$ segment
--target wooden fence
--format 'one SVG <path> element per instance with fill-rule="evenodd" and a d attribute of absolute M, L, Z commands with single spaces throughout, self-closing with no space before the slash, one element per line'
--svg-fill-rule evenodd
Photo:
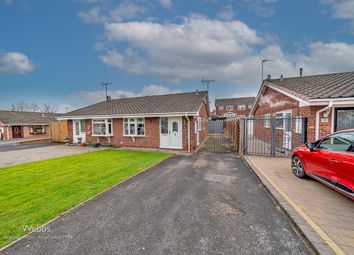
<path fill-rule="evenodd" d="M 231 142 L 234 147 L 236 153 L 240 153 L 240 119 L 227 119 L 229 120 L 225 120 L 225 124 L 224 126 L 226 135 L 227 135 Z"/>
<path fill-rule="evenodd" d="M 50 125 L 50 133 L 51 141 L 54 142 L 64 142 L 64 140 L 67 136 L 68 138 L 68 128 L 67 121 L 63 121 L 59 122 L 51 122 Z"/>

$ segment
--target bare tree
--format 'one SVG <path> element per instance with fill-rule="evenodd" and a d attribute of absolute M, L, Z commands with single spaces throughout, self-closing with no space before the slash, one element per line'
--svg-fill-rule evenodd
<path fill-rule="evenodd" d="M 15 111 L 29 111 L 29 104 L 24 101 L 20 101 L 20 102 L 15 103 L 11 105 L 11 109 Z"/>
<path fill-rule="evenodd" d="M 57 107 L 54 105 L 49 104 L 51 103 L 45 103 L 44 105 L 43 103 L 42 110 L 43 112 L 48 113 L 55 113 L 57 111 Z"/>
<path fill-rule="evenodd" d="M 40 105 L 37 103 L 31 103 L 30 106 L 30 111 L 36 112 L 40 111 Z"/>

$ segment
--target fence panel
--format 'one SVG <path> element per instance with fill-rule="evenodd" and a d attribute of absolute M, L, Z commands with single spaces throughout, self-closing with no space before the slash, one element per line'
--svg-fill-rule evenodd
<path fill-rule="evenodd" d="M 293 149 L 307 141 L 307 119 L 303 117 L 286 117 L 282 118 L 244 118 L 243 147 L 243 153 L 249 155 L 272 156 L 280 156 L 286 157 L 291 155 Z"/>
<path fill-rule="evenodd" d="M 63 122 L 51 122 L 50 125 L 50 131 L 51 141 L 54 142 L 64 142 L 65 138 L 68 137 L 68 126 L 66 121 L 61 121 Z"/>

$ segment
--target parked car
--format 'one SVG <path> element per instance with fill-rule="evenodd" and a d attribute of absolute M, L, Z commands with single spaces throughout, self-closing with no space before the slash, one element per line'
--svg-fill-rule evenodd
<path fill-rule="evenodd" d="M 306 176 L 310 176 L 322 183 L 338 191 L 353 200 L 354 200 L 354 129 L 333 133 L 313 143 L 307 143 L 293 150 L 292 163 L 291 165 L 294 175 L 300 178 L 305 178 Z"/>

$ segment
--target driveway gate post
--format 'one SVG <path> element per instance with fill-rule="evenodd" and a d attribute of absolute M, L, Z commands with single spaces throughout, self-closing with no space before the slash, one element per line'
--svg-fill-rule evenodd
<path fill-rule="evenodd" d="M 271 118 L 271 135 L 270 152 L 270 156 L 273 156 L 273 158 L 276 154 L 276 118 Z"/>

